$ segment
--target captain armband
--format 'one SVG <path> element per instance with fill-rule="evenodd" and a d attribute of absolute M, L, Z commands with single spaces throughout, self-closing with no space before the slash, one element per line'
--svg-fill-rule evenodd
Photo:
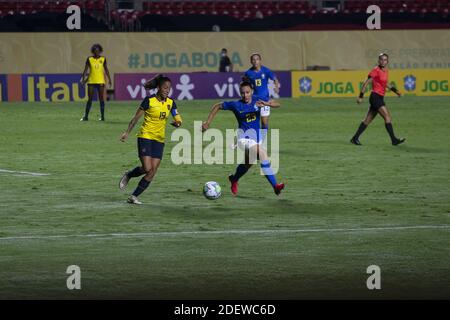
<path fill-rule="evenodd" d="M 177 113 L 174 117 L 174 120 L 178 122 L 182 123 L 182 119 L 180 115 L 178 114 Z"/>

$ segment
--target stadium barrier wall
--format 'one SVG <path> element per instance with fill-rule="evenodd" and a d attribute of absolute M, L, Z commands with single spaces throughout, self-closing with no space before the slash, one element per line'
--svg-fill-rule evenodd
<path fill-rule="evenodd" d="M 0 74 L 0 101 L 52 101 L 56 102 L 87 101 L 87 86 L 79 83 L 81 74 Z M 275 72 L 281 84 L 279 97 L 357 97 L 363 82 L 367 78 L 368 70 L 364 71 L 279 71 Z M 234 99 L 239 97 L 239 83 L 241 79 L 242 73 L 170 73 L 166 74 L 172 79 L 172 89 L 171 96 L 177 100 L 210 99 Z M 450 69 L 436 70 L 390 70 L 390 83 L 399 89 L 403 94 L 421 96 L 450 96 Z M 149 93 L 142 87 L 142 83 L 151 78 L 154 74 L 141 73 L 123 74 L 117 73 L 115 77 L 114 100 L 140 100 Z M 273 91 L 273 83 L 269 83 L 269 90 L 272 96 L 276 96 Z"/>
<path fill-rule="evenodd" d="M 229 55 L 234 65 L 234 71 L 242 72 L 250 66 L 249 57 L 251 53 L 258 52 L 262 54 L 264 64 L 275 70 L 304 70 L 309 66 L 329 66 L 331 70 L 364 70 L 370 68 L 376 62 L 378 54 L 382 51 L 390 53 L 391 69 L 429 69 L 450 68 L 450 30 L 397 30 L 351 31 L 340 31 L 241 32 L 189 32 L 97 33 L 0 33 L 0 71 L 5 74 L 42 73 L 81 73 L 93 42 L 102 44 L 111 73 L 196 72 L 203 71 L 218 72 L 220 48 L 228 48 Z"/>
<path fill-rule="evenodd" d="M 7 75 L 3 74 L 0 74 L 0 102 L 4 101 L 8 101 L 8 96 L 7 92 L 8 88 L 7 83 L 8 85 L 7 79 Z"/>
<path fill-rule="evenodd" d="M 166 75 L 170 77 L 172 81 L 172 90 L 171 97 L 177 100 L 210 99 L 234 99 L 240 97 L 239 86 L 242 77 L 242 73 L 214 73 L 204 72 L 202 73 L 167 73 Z M 129 100 L 142 99 L 148 94 L 142 85 L 156 74 L 146 74 L 115 74 L 115 100 Z M 291 97 L 291 72 L 283 71 L 276 71 L 275 73 L 280 83 L 280 88 L 279 97 Z M 273 81 L 269 80 L 269 90 L 271 95 L 275 97 Z"/>
<path fill-rule="evenodd" d="M 314 71 L 310 72 L 300 71 L 296 71 L 292 72 L 292 97 L 354 97 L 358 96 L 363 83 L 367 79 L 368 71 Z M 407 94 L 419 96 L 450 96 L 449 82 L 450 80 L 450 70 L 437 70 L 413 69 L 411 70 L 390 70 L 389 75 L 390 83 L 400 90 L 403 94 Z"/>

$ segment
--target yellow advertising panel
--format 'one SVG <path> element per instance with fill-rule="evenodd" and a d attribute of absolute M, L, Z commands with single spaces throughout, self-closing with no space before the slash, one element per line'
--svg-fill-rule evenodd
<path fill-rule="evenodd" d="M 358 96 L 363 83 L 366 79 L 370 70 L 364 71 L 314 71 L 310 72 L 296 71 L 292 72 L 292 91 L 293 97 L 354 97 Z M 403 94 L 408 94 L 420 96 L 450 96 L 449 81 L 450 83 L 450 70 L 415 69 L 409 70 L 390 70 L 389 77 L 389 83 L 394 86 Z"/>

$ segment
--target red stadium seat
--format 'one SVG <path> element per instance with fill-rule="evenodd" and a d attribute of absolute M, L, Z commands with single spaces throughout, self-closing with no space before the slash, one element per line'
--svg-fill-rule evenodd
<path fill-rule="evenodd" d="M 12 2 L 0 2 L 0 8 L 3 12 L 7 12 L 11 10 L 15 10 L 16 8 L 16 4 Z"/>
<path fill-rule="evenodd" d="M 86 10 L 91 11 L 95 11 L 96 9 L 96 1 L 90 0 L 85 2 L 85 6 Z"/>

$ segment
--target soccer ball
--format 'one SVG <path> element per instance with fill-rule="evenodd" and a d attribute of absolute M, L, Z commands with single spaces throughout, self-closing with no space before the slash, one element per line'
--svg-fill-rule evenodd
<path fill-rule="evenodd" d="M 218 199 L 221 195 L 221 189 L 220 185 L 217 182 L 211 181 L 207 182 L 206 182 L 203 188 L 203 194 L 206 198 L 210 200 L 214 200 Z"/>

